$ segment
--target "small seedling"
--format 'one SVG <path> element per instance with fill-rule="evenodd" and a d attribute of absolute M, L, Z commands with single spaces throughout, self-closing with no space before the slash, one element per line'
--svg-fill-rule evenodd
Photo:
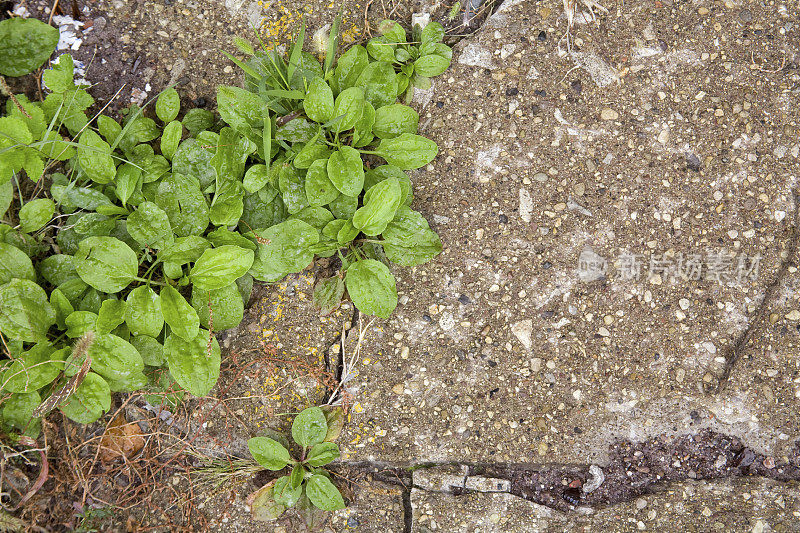
<path fill-rule="evenodd" d="M 267 470 L 280 471 L 291 465 L 289 473 L 270 482 L 251 494 L 248 500 L 254 519 L 265 521 L 275 520 L 287 509 L 296 506 L 301 509 L 308 509 L 312 506 L 323 511 L 332 511 L 344 508 L 345 504 L 341 494 L 332 482 L 330 473 L 321 467 L 330 463 L 340 457 L 339 447 L 333 442 L 338 436 L 343 424 L 342 410 L 338 408 L 330 408 L 326 411 L 319 407 L 311 407 L 302 411 L 293 422 L 291 430 L 293 440 L 299 447 L 299 458 L 291 457 L 288 440 L 280 434 L 272 433 L 272 437 L 254 437 L 247 442 L 254 459 Z"/>

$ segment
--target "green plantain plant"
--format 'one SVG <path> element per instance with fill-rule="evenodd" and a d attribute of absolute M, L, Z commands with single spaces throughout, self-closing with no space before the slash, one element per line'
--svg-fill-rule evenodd
<path fill-rule="evenodd" d="M 0 75 L 12 77 L 23 76 L 41 67 L 54 51 L 59 41 L 59 30 L 36 19 L 30 19 L 15 17 L 0 21 Z"/>
<path fill-rule="evenodd" d="M 255 51 L 242 40 L 236 41 L 251 59 L 238 63 L 246 72 L 246 88 L 220 86 L 217 104 L 223 123 L 207 110 L 193 109 L 181 115 L 179 94 L 172 88 L 160 94 L 149 117 L 136 105 L 124 112 L 121 123 L 106 115 L 86 115 L 94 101 L 85 88 L 74 84 L 74 62 L 63 54 L 42 76 L 49 93 L 41 103 L 19 96 L 9 99 L 0 123 L 0 345 L 6 358 L 0 361 L 0 399 L 4 432 L 38 437 L 41 418 L 54 409 L 80 424 L 94 422 L 110 408 L 112 392 L 144 391 L 148 402 L 173 408 L 187 392 L 199 397 L 208 394 L 218 379 L 222 356 L 213 332 L 239 325 L 255 279 L 270 283 L 307 268 L 316 257 L 337 257 L 341 265 L 336 275 L 318 282 L 313 298 L 323 309 L 335 309 L 346 292 L 360 311 L 386 318 L 397 305 L 396 283 L 387 263 L 412 266 L 428 261 L 441 251 L 441 242 L 420 213 L 412 210 L 412 183 L 405 171 L 425 166 L 438 154 L 436 143 L 417 134 L 419 116 L 412 108 L 396 103 L 398 97 L 449 65 L 449 49 L 441 48 L 441 26 L 415 28 L 415 43 L 400 42 L 401 26 L 388 21 L 380 25 L 395 55 L 392 61 L 378 59 L 361 46 L 353 46 L 334 62 L 337 39 L 333 30 L 323 64 L 303 50 L 304 30 L 286 58 L 273 51 Z"/>
<path fill-rule="evenodd" d="M 340 457 L 339 447 L 333 442 L 338 438 L 343 424 L 341 408 L 330 408 L 310 407 L 298 414 L 291 427 L 292 438 L 299 448 L 298 458 L 291 457 L 289 441 L 281 434 L 270 432 L 271 437 L 254 437 L 247 442 L 254 459 L 265 469 L 278 472 L 291 465 L 290 473 L 273 480 L 251 494 L 248 500 L 253 517 L 257 520 L 267 521 L 277 519 L 287 509 L 296 505 L 303 510 L 310 510 L 311 506 L 324 511 L 332 511 L 344 508 L 345 504 L 341 494 L 332 482 L 330 473 L 321 467 L 330 463 Z"/>
<path fill-rule="evenodd" d="M 127 110 L 123 125 L 105 115 L 89 118 L 85 111 L 94 102 L 85 89 L 74 85 L 72 57 L 64 55 L 42 76 L 51 93 L 40 104 L 21 97 L 7 103 L 7 116 L 0 118 L 0 211 L 8 221 L 0 225 L 0 337 L 7 356 L 0 369 L 4 430 L 36 437 L 40 430 L 39 418 L 56 407 L 75 422 L 95 422 L 111 406 L 111 393 L 144 390 L 151 404 L 174 406 L 187 391 L 198 396 L 206 395 L 218 380 L 221 350 L 211 331 L 237 326 L 252 287 L 251 267 L 256 244 L 227 227 L 238 222 L 238 214 L 217 200 L 226 181 L 244 173 L 245 159 L 255 149 L 248 141 L 232 147 L 219 142 L 230 130 L 209 131 L 216 124 L 210 112 L 198 110 L 177 121 L 181 103 L 174 88 L 162 93 L 155 105 L 157 120 L 146 118 L 138 107 Z M 46 168 L 62 160 L 64 172 L 51 172 L 42 180 Z M 27 185 L 19 179 L 22 170 L 31 180 Z"/>
<path fill-rule="evenodd" d="M 406 43 L 405 32 L 395 21 L 385 21 L 380 25 L 384 34 L 364 46 L 352 46 L 334 64 L 332 57 L 337 45 L 334 27 L 323 64 L 303 49 L 304 27 L 286 58 L 275 51 L 255 51 L 248 43 L 237 39 L 240 50 L 250 56 L 247 62 L 235 60 L 246 74 L 245 88 L 223 86 L 218 89 L 218 107 L 223 120 L 236 132 L 257 144 L 258 155 L 266 163 L 249 168 L 242 184 L 245 205 L 256 206 L 259 215 L 248 222 L 258 246 L 251 272 L 255 279 L 271 282 L 307 267 L 314 257 L 338 257 L 341 267 L 335 276 L 319 281 L 313 294 L 316 304 L 327 311 L 337 307 L 346 291 L 358 310 L 387 319 L 397 305 L 396 282 L 387 262 L 409 267 L 427 262 L 441 251 L 441 241 L 419 212 L 412 210 L 413 184 L 405 171 L 420 168 L 431 162 L 439 150 L 433 141 L 417 134 L 419 115 L 413 108 L 395 102 L 398 97 L 448 67 L 451 50 L 440 42 L 443 32 L 438 22 L 415 30 L 422 40 L 415 44 Z"/>

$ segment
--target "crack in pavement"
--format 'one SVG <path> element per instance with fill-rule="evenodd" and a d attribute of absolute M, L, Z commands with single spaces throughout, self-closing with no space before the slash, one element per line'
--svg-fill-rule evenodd
<path fill-rule="evenodd" d="M 473 493 L 506 493 L 561 512 L 581 511 L 585 512 L 612 506 L 651 493 L 668 484 L 691 480 L 716 480 L 735 477 L 756 476 L 783 482 L 800 481 L 800 443 L 796 443 L 792 456 L 783 458 L 778 462 L 772 457 L 755 451 L 736 437 L 704 429 L 700 433 L 672 438 L 662 436 L 638 443 L 622 441 L 611 446 L 610 462 L 602 467 L 603 482 L 589 491 L 582 490 L 586 483 L 597 477 L 597 465 L 501 463 L 425 462 L 401 464 L 377 461 L 341 462 L 338 467 L 370 474 L 378 481 L 402 487 L 405 531 L 411 533 L 413 524 L 412 490 L 439 492 L 457 496 Z"/>
<path fill-rule="evenodd" d="M 710 382 L 704 387 L 706 392 L 712 394 L 717 394 L 725 388 L 734 367 L 749 343 L 753 334 L 759 327 L 763 321 L 767 310 L 776 296 L 780 287 L 785 279 L 791 266 L 798 266 L 797 256 L 800 245 L 800 211 L 798 207 L 800 203 L 800 189 L 793 189 L 792 195 L 794 202 L 794 225 L 787 249 L 787 257 L 782 261 L 778 272 L 772 283 L 768 285 L 761 303 L 756 312 L 754 318 L 737 339 L 725 355 L 725 361 L 723 369 L 715 384 Z"/>

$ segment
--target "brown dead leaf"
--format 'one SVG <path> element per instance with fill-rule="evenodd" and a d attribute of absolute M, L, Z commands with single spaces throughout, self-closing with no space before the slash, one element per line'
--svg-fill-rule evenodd
<path fill-rule="evenodd" d="M 141 428 L 136 422 L 127 422 L 121 413 L 111 423 L 102 438 L 100 444 L 101 448 L 100 457 L 103 462 L 110 462 L 120 457 L 130 457 L 143 448 L 145 441 Z"/>

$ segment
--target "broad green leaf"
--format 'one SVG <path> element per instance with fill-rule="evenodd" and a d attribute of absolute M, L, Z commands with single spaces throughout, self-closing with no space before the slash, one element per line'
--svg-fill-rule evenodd
<path fill-rule="evenodd" d="M 132 344 L 113 334 L 97 334 L 88 351 L 88 355 L 91 359 L 91 369 L 110 381 L 119 381 L 134 373 L 143 369 L 143 362 L 141 356 Z"/>
<path fill-rule="evenodd" d="M 18 213 L 20 222 L 19 226 L 19 230 L 25 233 L 29 233 L 37 231 L 45 226 L 52 218 L 55 211 L 55 204 L 52 199 L 40 198 L 25 203 L 20 209 Z"/>
<path fill-rule="evenodd" d="M 332 511 L 345 508 L 343 499 L 339 491 L 328 478 L 320 474 L 314 474 L 309 479 L 306 485 L 306 495 L 313 505 L 320 509 L 327 511 Z"/>
<path fill-rule="evenodd" d="M 243 199 L 244 191 L 241 181 L 235 180 L 224 180 L 217 188 L 209 210 L 209 217 L 211 224 L 219 226 L 234 226 L 238 223 L 243 213 L 244 208 Z"/>
<path fill-rule="evenodd" d="M 154 366 L 162 366 L 166 361 L 164 355 L 163 346 L 154 338 L 147 335 L 139 334 L 135 334 L 131 339 L 131 343 L 140 354 L 145 365 Z"/>
<path fill-rule="evenodd" d="M 202 289 L 195 285 L 192 289 L 191 303 L 198 315 L 202 326 L 213 331 L 219 331 L 236 327 L 242 321 L 244 310 L 244 304 L 242 296 L 236 283 L 232 283 L 225 287 L 210 291 Z"/>
<path fill-rule="evenodd" d="M 118 169 L 115 184 L 116 184 L 115 193 L 118 199 L 125 205 L 137 189 L 141 188 L 142 182 L 142 170 L 130 163 L 123 163 Z"/>
<path fill-rule="evenodd" d="M 339 406 L 323 406 L 322 408 L 327 420 L 328 430 L 325 440 L 325 442 L 333 442 L 337 440 L 340 435 L 345 423 L 345 418 L 343 409 Z"/>
<path fill-rule="evenodd" d="M 73 226 L 76 233 L 82 237 L 99 236 L 109 236 L 115 225 L 115 221 L 109 217 L 98 213 L 85 213 L 79 215 Z"/>
<path fill-rule="evenodd" d="M 277 281 L 289 273 L 299 272 L 308 266 L 313 260 L 313 254 L 308 250 L 309 246 L 319 243 L 319 233 L 315 228 L 300 220 L 288 220 L 266 229 L 259 229 L 255 231 L 258 244 L 258 250 L 250 272 L 254 278 L 262 281 L 271 282 Z"/>
<path fill-rule="evenodd" d="M 2 375 L 2 388 L 8 392 L 17 393 L 24 393 L 38 390 L 52 382 L 58 375 L 64 367 L 64 358 L 67 351 L 61 350 L 57 352 L 48 342 L 40 342 L 18 356 Z"/>
<path fill-rule="evenodd" d="M 209 111 L 204 109 L 196 108 L 188 111 L 185 115 L 182 122 L 191 135 L 196 136 L 199 132 L 210 129 L 214 123 L 214 115 Z"/>
<path fill-rule="evenodd" d="M 306 461 L 310 466 L 319 467 L 329 463 L 339 458 L 340 454 L 338 446 L 331 442 L 323 442 L 312 447 L 306 459 Z"/>
<path fill-rule="evenodd" d="M 306 471 L 302 464 L 298 463 L 292 469 L 290 476 L 290 483 L 293 488 L 300 488 L 305 475 Z"/>
<path fill-rule="evenodd" d="M 164 347 L 164 351 L 170 373 L 175 379 L 177 383 L 195 396 L 204 396 L 211 390 L 216 383 L 219 375 L 221 361 L 219 344 L 214 336 L 204 329 L 200 329 L 198 334 L 191 341 L 187 341 L 173 333 L 167 337 Z"/>
<path fill-rule="evenodd" d="M 250 495 L 247 500 L 250 505 L 252 518 L 256 521 L 270 522 L 278 519 L 285 511 L 286 507 L 274 501 L 272 489 L 277 480 L 273 480 Z"/>
<path fill-rule="evenodd" d="M 88 237 L 80 242 L 73 261 L 76 271 L 83 281 L 96 289 L 110 294 L 118 292 L 125 288 L 136 277 L 138 270 L 138 264 L 135 252 L 127 245 L 118 239 L 111 237 Z"/>
<path fill-rule="evenodd" d="M 97 122 L 98 130 L 102 137 L 110 144 L 115 143 L 117 138 L 122 131 L 122 126 L 114 119 L 106 115 L 99 115 L 97 118 Z M 72 81 L 70 75 L 70 83 Z"/>
<path fill-rule="evenodd" d="M 257 251 L 257 246 L 254 241 L 249 238 L 242 235 L 238 232 L 228 230 L 227 227 L 220 227 L 206 235 L 207 240 L 215 247 L 218 248 L 227 245 L 233 245 L 242 248 L 254 251 Z"/>
<path fill-rule="evenodd" d="M 352 47 L 339 57 L 335 69 L 333 79 L 338 91 L 343 91 L 356 85 L 356 82 L 364 69 L 369 63 L 369 58 L 368 53 L 362 45 L 357 45 Z"/>
<path fill-rule="evenodd" d="M 440 23 L 433 21 L 427 24 L 424 28 L 421 33 L 421 42 L 424 44 L 432 42 L 440 42 L 443 40 L 445 33 L 444 29 Z"/>
<path fill-rule="evenodd" d="M 78 162 L 83 170 L 89 178 L 99 184 L 106 184 L 112 182 L 116 175 L 116 169 L 114 161 L 111 155 L 111 147 L 96 133 L 92 129 L 87 129 L 80 135 L 77 157 Z"/>
<path fill-rule="evenodd" d="M 86 310 L 77 310 L 65 317 L 66 336 L 71 339 L 76 339 L 82 337 L 88 332 L 94 332 L 96 329 L 97 313 Z M 74 375 L 77 371 L 80 363 L 77 365 L 71 365 L 67 367 L 66 374 L 70 376 Z M 80 302 L 85 302 L 86 298 Z"/>
<path fill-rule="evenodd" d="M 102 302 L 98 315 L 96 326 L 97 333 L 103 335 L 111 333 L 116 328 L 125 321 L 126 303 L 124 300 L 107 299 Z"/>
<path fill-rule="evenodd" d="M 54 254 L 43 259 L 39 264 L 39 272 L 43 278 L 53 285 L 58 286 L 70 279 L 79 278 L 72 261 L 72 256 L 61 254 Z M 22 276 L 12 276 L 15 277 L 24 277 Z M 34 278 L 28 278 L 34 281 Z M 4 251 L 2 255 L 6 255 Z"/>
<path fill-rule="evenodd" d="M 88 287 L 88 285 L 77 276 L 69 279 L 58 285 L 58 289 L 67 297 L 73 306 L 76 306 L 81 300 Z"/>
<path fill-rule="evenodd" d="M 230 285 L 239 277 L 245 274 L 253 264 L 254 254 L 251 250 L 232 245 L 225 245 L 218 248 L 208 249 L 203 254 L 195 263 L 190 273 L 191 280 L 195 287 L 204 290 L 216 290 Z"/>
<path fill-rule="evenodd" d="M 322 206 L 328 204 L 339 196 L 339 191 L 328 177 L 327 167 L 328 159 L 319 159 L 311 164 L 306 174 L 304 185 L 306 197 L 310 206 Z"/>
<path fill-rule="evenodd" d="M 155 111 L 158 118 L 165 124 L 175 120 L 180 110 L 180 98 L 177 91 L 173 88 L 170 88 L 163 91 L 158 97 L 155 106 Z"/>
<path fill-rule="evenodd" d="M 162 261 L 182 265 L 188 263 L 195 262 L 207 250 L 212 247 L 212 243 L 208 240 L 202 237 L 195 235 L 188 235 L 190 236 L 176 238 L 174 244 L 168 248 L 159 251 L 158 258 Z"/>
<path fill-rule="evenodd" d="M 334 219 L 334 217 L 329 210 L 321 207 L 307 207 L 294 215 L 290 218 L 301 220 L 316 228 L 320 233 L 326 225 Z"/>
<path fill-rule="evenodd" d="M 111 402 L 110 389 L 108 383 L 100 376 L 93 372 L 89 372 L 73 394 L 61 405 L 60 410 L 69 418 L 77 423 L 88 424 L 97 420 L 106 411 L 110 408 Z"/>
<path fill-rule="evenodd" d="M 111 205 L 112 203 L 110 199 L 100 191 L 86 187 L 77 187 L 70 185 L 53 185 L 51 188 L 51 193 L 53 197 L 62 207 L 62 211 L 65 209 L 79 208 L 90 211 L 95 211 L 100 205 Z"/>
<path fill-rule="evenodd" d="M 318 407 L 309 407 L 298 414 L 293 421 L 291 430 L 294 441 L 300 445 L 305 447 L 312 446 L 323 442 L 327 432 L 327 424 L 323 411 Z"/>
<path fill-rule="evenodd" d="M 265 437 L 255 437 L 248 440 L 247 444 L 250 451 L 256 461 L 265 468 L 272 471 L 278 471 L 284 468 L 293 461 L 287 449 L 280 443 L 273 439 Z"/>
<path fill-rule="evenodd" d="M 281 196 L 278 190 L 266 185 L 262 190 L 254 194 L 246 195 L 243 202 L 244 206 L 242 215 L 239 225 L 239 231 L 246 233 L 256 228 L 266 228 L 285 221 L 288 216 L 288 212 L 284 204 Z"/>
<path fill-rule="evenodd" d="M 381 262 L 371 259 L 364 259 L 351 264 L 346 271 L 345 283 L 349 296 L 357 308 L 363 313 L 380 317 L 385 319 L 389 317 L 397 304 L 397 298 L 396 283 L 394 277 L 386 266 Z"/>
<path fill-rule="evenodd" d="M 99 312 L 103 299 L 99 291 L 90 287 L 86 292 L 81 300 L 78 304 L 77 309 L 83 311 L 89 311 L 95 314 Z"/>
<path fill-rule="evenodd" d="M 293 506 L 300 498 L 302 494 L 302 487 L 300 486 L 294 487 L 291 480 L 291 476 L 287 475 L 288 476 L 283 476 L 277 480 L 273 488 L 273 497 L 276 503 L 289 507 Z"/>
<path fill-rule="evenodd" d="M 419 122 L 419 114 L 411 107 L 400 104 L 391 104 L 377 109 L 375 113 L 375 121 L 372 129 L 376 136 L 380 138 L 393 138 L 398 136 L 403 133 L 407 133 L 416 134 Z"/>
<path fill-rule="evenodd" d="M 36 282 L 36 273 L 29 257 L 23 252 L 14 246 L 0 241 L 0 285 L 7 283 L 14 278 L 25 279 Z"/>
<path fill-rule="evenodd" d="M 183 132 L 183 124 L 179 121 L 174 120 L 166 124 L 160 142 L 160 149 L 163 156 L 169 160 L 172 160 L 179 146 Z"/>
<path fill-rule="evenodd" d="M 409 170 L 419 168 L 429 163 L 434 159 L 438 152 L 438 147 L 434 141 L 421 136 L 408 133 L 404 133 L 396 137 L 389 139 L 382 139 L 376 150 L 380 156 L 384 158 L 390 164 L 398 167 L 403 170 Z"/>
<path fill-rule="evenodd" d="M 400 24 L 392 20 L 383 20 L 378 26 L 378 31 L 387 38 L 389 42 L 398 44 L 406 42 L 406 35 L 405 31 Z"/>
<path fill-rule="evenodd" d="M 140 286 L 130 291 L 127 297 L 124 318 L 124 320 L 132 334 L 136 336 L 145 335 L 155 338 L 159 336 L 163 328 L 164 320 L 162 313 L 160 296 L 148 286 Z"/>
<path fill-rule="evenodd" d="M 364 188 L 367 192 L 375 185 L 381 181 L 393 177 L 399 182 L 402 192 L 401 205 L 409 206 L 413 199 L 412 185 L 410 179 L 406 173 L 397 167 L 392 165 L 382 165 L 366 171 L 365 178 Z"/>
<path fill-rule="evenodd" d="M 281 192 L 284 204 L 288 212 L 292 214 L 296 213 L 309 205 L 305 192 L 304 175 L 291 164 L 284 164 L 280 172 L 278 185 Z"/>
<path fill-rule="evenodd" d="M 181 174 L 186 176 L 190 176 L 199 182 L 201 189 L 204 189 L 215 182 L 216 178 L 216 171 L 211 164 L 211 160 L 216 153 L 218 141 L 210 142 L 204 139 L 199 138 L 197 139 L 187 139 L 181 142 L 177 150 L 172 158 L 172 170 L 174 174 Z"/>
<path fill-rule="evenodd" d="M 45 340 L 47 332 L 56 320 L 55 311 L 50 304 L 45 292 L 38 284 L 26 279 L 13 279 L 0 287 L 0 332 L 4 337 L 29 342 L 37 342 Z"/>
<path fill-rule="evenodd" d="M 182 266 L 175 263 L 165 262 L 162 267 L 162 271 L 165 277 L 174 280 L 180 279 L 184 275 Z"/>
<path fill-rule="evenodd" d="M 429 261 L 442 251 L 442 244 L 438 235 L 430 229 L 428 222 L 417 212 L 404 206 L 399 208 L 394 220 L 390 222 L 382 234 L 384 250 L 388 259 L 403 266 L 415 266 Z"/>
<path fill-rule="evenodd" d="M 248 273 L 248 274 L 237 279 L 236 282 L 237 288 L 242 298 L 243 306 L 247 307 L 251 296 L 254 283 L 254 280 L 252 275 Z"/>
<path fill-rule="evenodd" d="M 2 170 L 0 170 L 0 220 L 4 217 L 14 198 L 14 188 L 12 179 L 2 180 Z"/>
<path fill-rule="evenodd" d="M 221 183 L 229 181 L 239 181 L 244 174 L 246 159 L 257 150 L 256 144 L 231 128 L 225 127 L 220 131 L 219 142 L 216 153 L 211 161 L 216 173 L 216 186 L 218 191 L 221 187 Z"/>
<path fill-rule="evenodd" d="M 36 102 L 31 102 L 23 95 L 16 95 L 16 103 L 10 99 L 6 101 L 6 110 L 7 114 L 23 121 L 28 129 L 31 133 L 34 139 L 41 139 L 47 130 L 48 124 L 45 117 L 44 112 Z"/>
<path fill-rule="evenodd" d="M 320 126 L 301 118 L 296 118 L 291 120 L 284 125 L 277 128 L 275 135 L 275 139 L 279 141 L 281 140 L 292 143 L 305 143 L 312 139 Z"/>
<path fill-rule="evenodd" d="M 394 218 L 401 201 L 402 193 L 399 183 L 395 178 L 391 177 L 376 184 L 365 194 L 363 207 L 359 208 L 354 215 L 352 221 L 353 226 L 368 236 L 376 236 L 383 232 L 389 222 Z"/>
<path fill-rule="evenodd" d="M 161 309 L 164 320 L 169 326 L 174 334 L 181 338 L 187 343 L 193 341 L 198 334 L 199 328 L 199 319 L 196 312 L 176 289 L 169 285 L 162 288 L 160 292 Z M 186 387 L 178 378 L 173 371 L 173 376 L 180 382 L 182 386 Z"/>
<path fill-rule="evenodd" d="M 423 76 L 428 78 L 437 76 L 446 71 L 450 64 L 450 60 L 437 54 L 431 54 L 429 55 L 425 55 L 417 59 L 414 64 L 415 73 L 420 76 Z"/>
<path fill-rule="evenodd" d="M 299 153 L 295 157 L 293 161 L 294 166 L 299 169 L 308 169 L 315 161 L 322 160 L 326 160 L 332 152 L 329 148 L 322 144 L 319 144 L 313 141 L 309 141 Z"/>
<path fill-rule="evenodd" d="M 449 61 L 452 59 L 452 49 L 443 43 L 439 42 L 429 42 L 421 45 L 419 49 L 420 56 L 435 55 L 441 56 Z"/>
<path fill-rule="evenodd" d="M 322 236 L 330 240 L 336 240 L 338 233 L 345 223 L 349 221 L 346 220 L 338 219 L 334 219 L 325 226 L 322 230 Z"/>
<path fill-rule="evenodd" d="M 338 232 L 336 238 L 337 241 L 340 246 L 343 246 L 349 243 L 356 238 L 359 233 L 359 229 L 354 226 L 350 220 L 347 220 L 341 227 Z"/>
<path fill-rule="evenodd" d="M 140 370 L 136 370 L 124 378 L 117 380 L 112 380 L 106 379 L 111 392 L 132 392 L 137 391 L 143 388 L 148 384 L 148 380 L 145 374 Z"/>
<path fill-rule="evenodd" d="M 15 230 L 9 225 L 0 223 L 0 240 L 16 247 L 31 258 L 47 252 L 49 247 L 35 239 L 31 236 Z"/>
<path fill-rule="evenodd" d="M 65 320 L 67 316 L 74 312 L 74 308 L 72 304 L 60 289 L 56 288 L 51 291 L 50 298 L 50 303 L 56 313 L 56 323 L 60 329 L 65 330 L 66 326 Z"/>
<path fill-rule="evenodd" d="M 0 74 L 12 77 L 22 76 L 31 72 L 43 65 L 55 50 L 60 35 L 58 29 L 33 18 L 14 17 L 0 22 Z"/>
<path fill-rule="evenodd" d="M 341 193 L 337 198 L 330 202 L 328 206 L 331 211 L 337 219 L 347 220 L 352 218 L 356 211 L 358 206 L 358 196 L 349 196 Z"/>
<path fill-rule="evenodd" d="M 372 104 L 376 109 L 394 102 L 397 94 L 397 82 L 395 70 L 391 63 L 383 61 L 376 61 L 366 66 L 361 73 L 356 81 L 356 85 L 364 89 L 366 100 Z"/>
<path fill-rule="evenodd" d="M 310 83 L 303 102 L 303 108 L 308 118 L 319 123 L 325 123 L 333 117 L 334 109 L 334 100 L 333 93 L 331 89 L 322 77 L 315 77 Z"/>
<path fill-rule="evenodd" d="M 217 107 L 221 117 L 231 128 L 243 134 L 256 128 L 263 129 L 263 118 L 266 112 L 266 106 L 258 95 L 242 88 L 222 85 L 217 88 Z"/>
<path fill-rule="evenodd" d="M 383 61 L 393 63 L 395 59 L 395 43 L 391 43 L 385 36 L 378 36 L 369 40 L 366 46 L 366 48 L 370 56 L 377 61 Z"/>
<path fill-rule="evenodd" d="M 362 110 L 365 104 L 365 97 L 364 90 L 360 87 L 351 87 L 344 90 L 336 97 L 333 114 L 335 121 L 332 126 L 334 131 L 340 132 L 348 130 L 354 127 L 359 120 L 362 114 Z"/>
<path fill-rule="evenodd" d="M 155 203 L 145 201 L 138 205 L 137 209 L 127 217 L 127 231 L 139 244 L 146 248 L 164 249 L 170 247 L 174 242 L 174 236 L 167 213 Z"/>
<path fill-rule="evenodd" d="M 124 121 L 122 136 L 118 138 L 118 146 L 125 152 L 139 144 L 148 143 L 156 139 L 161 133 L 161 131 L 153 119 L 143 116 L 141 110 L 135 105 L 123 112 L 127 115 Z"/>
<path fill-rule="evenodd" d="M 359 195 L 363 189 L 364 177 L 364 169 L 360 154 L 356 149 L 348 146 L 343 146 L 331 155 L 327 163 L 327 167 L 328 178 L 341 193 L 351 197 L 355 197 Z"/>
<path fill-rule="evenodd" d="M 41 420 L 37 418 L 33 418 L 34 411 L 40 405 L 41 401 L 40 395 L 34 391 L 26 393 L 14 394 L 3 403 L 3 408 L 2 415 L 4 432 L 8 432 L 16 430 L 29 437 L 36 439 L 40 435 L 41 429 Z"/>
<path fill-rule="evenodd" d="M 269 167 L 262 164 L 256 164 L 250 166 L 244 175 L 243 184 L 244 189 L 249 193 L 253 193 L 263 188 L 270 180 L 270 176 Z"/>
<path fill-rule="evenodd" d="M 361 117 L 355 125 L 353 133 L 353 146 L 357 148 L 364 147 L 371 143 L 374 138 L 373 129 L 376 112 L 372 104 L 365 102 Z"/>
<path fill-rule="evenodd" d="M 169 173 L 171 167 L 169 161 L 161 155 L 153 155 L 153 157 L 149 159 L 144 167 L 144 170 L 142 178 L 143 184 L 155 182 Z"/>
<path fill-rule="evenodd" d="M 174 172 L 169 176 L 165 177 L 158 185 L 157 194 L 155 202 L 167 215 L 171 227 L 175 235 L 182 237 L 193 235 L 201 235 L 209 225 L 209 209 L 206 199 L 201 190 L 202 184 L 193 176 Z"/>

